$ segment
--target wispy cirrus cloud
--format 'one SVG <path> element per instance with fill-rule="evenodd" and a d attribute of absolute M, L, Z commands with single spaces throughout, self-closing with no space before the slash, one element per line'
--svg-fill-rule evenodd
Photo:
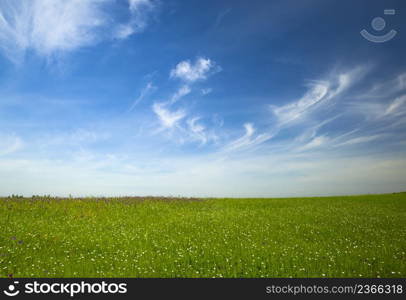
<path fill-rule="evenodd" d="M 263 133 L 256 135 L 255 136 L 256 129 L 255 129 L 253 124 L 251 123 L 245 123 L 244 125 L 245 133 L 244 135 L 228 143 L 223 149 L 223 151 L 229 152 L 230 151 L 243 150 L 247 150 L 247 148 L 251 148 L 260 144 L 272 138 L 273 137 L 273 133 Z"/>
<path fill-rule="evenodd" d="M 172 95 L 172 96 L 170 100 L 171 105 L 172 104 L 176 102 L 182 98 L 187 95 L 192 91 L 190 87 L 186 85 L 182 86 Z"/>
<path fill-rule="evenodd" d="M 50 146 L 66 145 L 65 146 L 73 145 L 77 146 L 78 145 L 90 144 L 102 141 L 108 140 L 111 136 L 108 132 L 104 132 L 86 129 L 84 128 L 80 128 L 67 132 L 56 132 L 52 134 L 41 135 L 38 139 L 41 145 Z"/>
<path fill-rule="evenodd" d="M 401 95 L 403 96 L 398 97 L 389 104 L 384 113 L 384 115 L 405 115 L 406 113 L 406 95 Z"/>
<path fill-rule="evenodd" d="M 23 140 L 19 137 L 15 135 L 5 134 L 0 134 L 0 156 L 11 154 L 20 150 L 23 148 L 24 144 Z"/>
<path fill-rule="evenodd" d="M 1 0 L 0 5 L 0 48 L 7 58 L 16 63 L 21 62 L 24 58 L 26 51 L 31 50 L 40 56 L 53 57 L 61 54 L 71 52 L 80 48 L 96 44 L 102 40 L 110 38 L 111 34 L 116 37 L 123 39 L 139 31 L 145 27 L 148 13 L 155 7 L 152 0 L 129 0 L 129 9 L 132 17 L 128 24 L 120 24 L 113 16 L 109 15 L 109 7 L 115 0 L 88 0 L 84 1 L 74 0 Z"/>
<path fill-rule="evenodd" d="M 321 146 L 325 144 L 329 141 L 329 138 L 327 136 L 321 135 L 323 136 L 317 136 L 312 139 L 307 143 L 304 145 L 299 147 L 297 150 L 302 151 L 313 149 Z"/>
<path fill-rule="evenodd" d="M 244 123 L 245 133 L 243 136 L 232 141 L 224 146 L 224 150 L 229 151 L 244 150 L 258 146 L 277 136 L 285 129 L 300 122 L 302 130 L 297 139 L 288 144 L 301 144 L 296 146 L 296 151 L 302 151 L 316 148 L 328 142 L 329 138 L 326 136 L 316 136 L 316 132 L 324 125 L 334 120 L 337 116 L 320 119 L 320 116 L 314 116 L 319 124 L 316 126 L 310 125 L 314 122 L 309 122 L 306 118 L 319 108 L 340 96 L 353 84 L 358 80 L 365 71 L 365 68 L 359 67 L 337 75 L 330 75 L 327 79 L 309 81 L 308 89 L 302 97 L 297 100 L 281 106 L 269 105 L 271 111 L 276 118 L 276 122 L 271 127 L 263 129 L 262 133 L 257 134 L 253 123 Z"/>
<path fill-rule="evenodd" d="M 323 146 L 331 146 L 337 143 L 334 136 L 330 136 L 327 134 L 317 134 L 317 131 L 327 124 L 336 121 L 340 116 L 341 112 L 337 115 L 323 117 L 323 114 L 314 114 L 311 121 L 304 117 L 311 115 L 325 104 L 335 105 L 340 101 L 336 100 L 343 95 L 349 88 L 359 80 L 365 69 L 360 67 L 344 73 L 340 73 L 325 79 L 310 81 L 309 89 L 300 99 L 282 106 L 271 106 L 273 114 L 277 116 L 277 122 L 268 128 L 263 128 L 258 132 L 253 123 L 249 122 L 244 123 L 243 127 L 245 131 L 243 135 L 231 140 L 223 140 L 223 144 L 220 147 L 220 152 L 226 152 L 243 151 L 255 148 L 267 142 L 276 136 L 280 135 L 282 131 L 291 126 L 300 122 L 302 130 L 295 139 L 288 143 L 287 147 L 293 151 L 307 151 L 319 148 Z M 193 117 L 187 119 L 185 126 L 182 124 L 188 113 L 184 109 L 172 110 L 171 105 L 192 91 L 189 85 L 183 85 L 177 90 L 167 102 L 155 103 L 153 107 L 153 111 L 158 117 L 163 128 L 169 129 L 178 128 L 180 134 L 199 140 L 204 144 L 209 140 L 207 137 L 207 128 L 198 123 L 201 118 Z M 184 71 L 174 72 L 183 69 L 177 67 L 171 71 L 171 77 L 175 77 L 175 74 L 184 74 Z M 218 133 L 212 133 L 212 136 L 218 137 Z M 396 106 L 401 105 L 402 103 L 396 103 L 392 105 Z M 344 145 L 343 140 L 339 141 Z M 315 126 L 311 124 L 318 124 Z"/>
<path fill-rule="evenodd" d="M 204 145 L 210 141 L 215 142 L 219 139 L 218 135 L 213 131 L 215 130 L 210 130 L 204 125 L 200 122 L 202 118 L 198 117 L 194 117 L 192 118 L 187 120 L 188 130 L 188 132 L 191 138 L 200 141 L 201 145 Z"/>
<path fill-rule="evenodd" d="M 309 89 L 302 97 L 297 100 L 281 106 L 270 105 L 271 111 L 277 117 L 276 122 L 258 132 L 255 128 L 253 123 L 244 123 L 245 135 L 226 143 L 222 148 L 223 151 L 243 151 L 255 149 L 262 151 L 266 151 L 275 147 L 284 151 L 294 153 L 318 151 L 336 151 L 337 147 L 363 147 L 369 143 L 385 139 L 391 139 L 391 135 L 386 134 L 386 131 L 406 124 L 406 95 L 401 95 L 392 100 L 388 96 L 386 101 L 366 101 L 351 97 L 350 89 L 360 83 L 367 73 L 368 67 L 357 67 L 347 72 L 331 75 L 323 80 L 311 81 L 309 85 Z M 346 127 L 341 124 L 350 118 L 358 117 L 365 114 L 365 119 L 359 120 L 356 127 Z M 402 76 L 398 76 L 394 79 L 386 82 L 393 82 L 393 88 L 402 91 Z M 288 129 L 291 139 L 284 138 L 282 142 L 267 142 L 284 136 Z M 398 144 L 400 141 L 392 141 L 392 144 Z M 341 128 L 337 132 L 331 128 Z"/>
<path fill-rule="evenodd" d="M 21 60 L 25 52 L 30 49 L 41 55 L 48 56 L 62 52 L 68 52 L 95 43 L 99 38 L 96 31 L 108 22 L 103 7 L 109 0 L 68 1 L 62 0 L 34 0 L 30 1 L 18 0 L 5 0 L 0 2 L 0 44 L 3 51 L 9 59 L 15 62 Z"/>
<path fill-rule="evenodd" d="M 213 90 L 212 88 L 205 88 L 201 89 L 201 91 L 202 95 L 206 95 L 210 94 Z"/>
<path fill-rule="evenodd" d="M 361 136 L 353 138 L 348 139 L 345 141 L 341 143 L 339 143 L 335 146 L 345 146 L 358 144 L 365 143 L 379 139 L 385 136 L 386 135 L 380 134 L 375 134 L 377 135 L 365 136 Z"/>
<path fill-rule="evenodd" d="M 145 97 L 155 91 L 157 88 L 158 87 L 154 86 L 152 82 L 148 82 L 144 88 L 141 91 L 139 95 L 133 103 L 130 108 L 129 111 L 132 111 Z"/>
<path fill-rule="evenodd" d="M 394 77 L 376 82 L 371 85 L 367 90 L 362 90 L 356 95 L 354 95 L 354 98 L 359 99 L 382 99 L 390 97 L 395 95 L 406 90 L 406 72 L 402 72 Z"/>
<path fill-rule="evenodd" d="M 367 97 L 363 98 L 349 96 L 343 101 L 337 101 L 334 107 L 336 111 L 341 111 L 335 117 L 328 119 L 322 114 L 318 114 L 313 116 L 318 123 L 312 130 L 305 129 L 305 135 L 303 135 L 295 149 L 298 151 L 317 150 L 321 149 L 334 151 L 338 147 L 364 147 L 372 142 L 384 141 L 394 144 L 399 144 L 402 135 L 389 133 L 395 128 L 406 125 L 406 95 L 399 95 L 393 99 L 393 94 L 400 94 L 403 90 L 402 82 L 403 74 L 388 80 L 383 80 L 390 86 L 390 91 L 376 87 L 383 86 L 381 82 L 377 84 L 372 83 L 373 89 L 377 93 L 371 98 Z M 331 131 L 324 130 L 324 133 L 316 134 L 325 125 L 333 122 L 333 128 L 340 126 L 341 132 L 337 133 Z M 347 128 L 343 125 L 349 117 L 351 119 L 358 118 L 357 125 Z M 306 129 L 306 122 L 302 122 L 301 126 Z M 334 94 L 340 96 L 340 92 Z"/>
<path fill-rule="evenodd" d="M 157 2 L 153 0 L 128 0 L 129 9 L 130 13 L 130 19 L 127 23 L 118 25 L 114 33 L 114 37 L 118 39 L 125 39 L 132 35 L 143 31 L 147 25 L 151 13 L 156 10 L 157 6 Z"/>
<path fill-rule="evenodd" d="M 169 129 L 174 127 L 178 125 L 179 121 L 183 119 L 186 115 L 186 112 L 182 109 L 174 110 L 170 110 L 170 109 L 166 103 L 154 103 L 153 106 L 153 110 L 154 112 L 157 116 L 163 128 Z"/>
<path fill-rule="evenodd" d="M 304 96 L 297 100 L 288 104 L 281 106 L 270 105 L 271 110 L 278 119 L 279 126 L 284 126 L 290 123 L 298 120 L 305 116 L 316 108 L 334 98 L 341 95 L 344 92 L 353 84 L 360 79 L 366 68 L 359 67 L 344 73 L 337 75 L 333 75 L 329 78 L 322 80 L 312 81 L 308 84 L 309 89 Z"/>
<path fill-rule="evenodd" d="M 232 10 L 231 8 L 228 8 L 222 11 L 218 14 L 215 22 L 213 27 L 216 28 L 218 28 L 221 24 L 223 20 Z"/>
<path fill-rule="evenodd" d="M 329 84 L 326 82 L 316 82 L 311 84 L 310 90 L 301 98 L 295 102 L 278 107 L 271 105 L 272 111 L 278 119 L 278 122 L 282 125 L 295 120 L 299 118 L 314 105 L 315 105 L 321 101 L 325 98 L 329 90 Z"/>
<path fill-rule="evenodd" d="M 379 95 L 380 101 L 376 97 L 370 98 L 356 98 L 356 101 L 351 101 L 346 104 L 346 109 L 345 113 L 354 115 L 358 115 L 363 116 L 366 122 L 375 122 L 389 120 L 393 121 L 402 117 L 406 115 L 406 94 L 401 94 L 395 98 L 389 94 L 385 95 L 387 96 Z"/>

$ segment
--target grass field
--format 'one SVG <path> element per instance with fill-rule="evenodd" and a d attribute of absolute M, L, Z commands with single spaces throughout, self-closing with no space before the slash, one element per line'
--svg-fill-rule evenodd
<path fill-rule="evenodd" d="M 0 277 L 11 277 L 406 277 L 406 192 L 397 194 L 317 198 L 263 199 L 182 199 L 112 198 L 60 199 L 43 197 L 27 198 L 0 198 Z"/>

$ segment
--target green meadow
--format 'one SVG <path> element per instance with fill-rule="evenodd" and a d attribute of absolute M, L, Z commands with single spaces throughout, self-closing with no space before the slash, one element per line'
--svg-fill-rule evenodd
<path fill-rule="evenodd" d="M 164 198 L 58 198 L 44 197 L 22 198 L 14 197 L 0 198 L 0 277 L 249 277 L 406 277 L 406 192 L 396 194 L 313 198 L 259 199 L 198 199 Z"/>

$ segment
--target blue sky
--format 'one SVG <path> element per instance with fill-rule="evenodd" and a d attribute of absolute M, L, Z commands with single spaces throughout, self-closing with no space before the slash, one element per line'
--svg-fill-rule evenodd
<path fill-rule="evenodd" d="M 401 1 L 337 1 L 317 0 L 229 1 L 85 0 L 0 0 L 0 190 L 3 195 L 13 194 L 92 195 L 164 195 L 236 197 L 299 196 L 396 192 L 406 190 L 406 44 L 404 34 L 406 27 L 406 5 Z M 382 35 L 394 28 L 398 35 L 384 43 L 372 43 L 359 34 L 363 28 L 376 35 Z M 387 25 L 380 32 L 370 26 L 374 17 L 383 17 Z M 396 9 L 395 15 L 384 15 L 384 9 Z"/>

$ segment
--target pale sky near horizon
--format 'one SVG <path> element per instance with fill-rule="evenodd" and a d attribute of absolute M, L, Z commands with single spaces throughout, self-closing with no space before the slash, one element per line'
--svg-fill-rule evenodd
<path fill-rule="evenodd" d="M 0 195 L 19 194 L 26 195 L 39 194 L 87 196 L 141 195 L 229 197 L 273 197 L 378 193 L 406 191 L 406 6 L 405 1 L 260 0 L 250 1 L 104 0 L 0 0 Z M 396 29 L 396 37 L 384 43 L 372 43 L 360 35 L 362 28 L 378 37 Z M 370 22 L 377 17 L 384 18 L 386 26 L 379 31 Z M 384 15 L 384 9 L 395 9 L 395 15 Z"/>

